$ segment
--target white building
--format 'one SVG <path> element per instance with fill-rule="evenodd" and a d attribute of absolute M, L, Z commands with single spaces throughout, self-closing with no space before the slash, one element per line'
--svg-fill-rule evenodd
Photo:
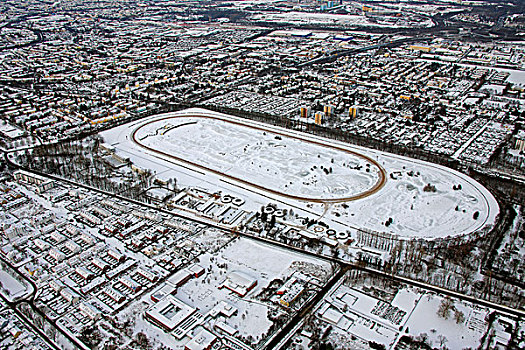
<path fill-rule="evenodd" d="M 77 274 L 82 278 L 86 280 L 88 280 L 94 277 L 94 274 L 90 271 L 83 267 L 76 267 L 75 270 L 76 274 Z"/>
<path fill-rule="evenodd" d="M 126 298 L 123 294 L 114 289 L 110 287 L 106 287 L 103 292 L 106 295 L 111 299 L 117 303 L 119 304 L 123 302 Z"/>
<path fill-rule="evenodd" d="M 43 251 L 48 249 L 49 248 L 49 244 L 42 240 L 37 238 L 34 241 L 35 246 L 39 248 L 39 249 Z"/>
<path fill-rule="evenodd" d="M 49 256 L 56 260 L 58 263 L 66 258 L 65 254 L 64 254 L 55 248 L 53 248 L 49 250 Z"/>
<path fill-rule="evenodd" d="M 80 311 L 92 320 L 97 320 L 100 318 L 101 314 L 100 310 L 99 310 L 95 307 L 92 305 L 85 302 L 81 302 L 79 306 Z"/>
<path fill-rule="evenodd" d="M 81 248 L 77 243 L 72 240 L 69 240 L 69 241 L 65 243 L 65 247 L 73 253 L 78 253 L 81 249 Z"/>
<path fill-rule="evenodd" d="M 204 328 L 198 332 L 185 346 L 185 350 L 207 350 L 211 349 L 216 342 L 217 338 L 214 334 Z"/>
<path fill-rule="evenodd" d="M 80 296 L 75 292 L 69 288 L 67 286 L 60 291 L 60 295 L 69 302 L 71 303 L 75 303 L 79 301 Z"/>
<path fill-rule="evenodd" d="M 175 329 L 180 324 L 186 320 L 197 311 L 193 308 L 171 295 L 168 296 L 152 306 L 146 313 L 146 318 L 150 320 L 150 321 L 166 330 L 171 331 Z"/>

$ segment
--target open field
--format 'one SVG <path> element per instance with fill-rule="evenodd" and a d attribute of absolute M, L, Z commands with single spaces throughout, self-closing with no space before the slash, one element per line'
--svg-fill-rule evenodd
<path fill-rule="evenodd" d="M 143 124 L 133 131 L 132 138 L 140 146 L 157 153 L 257 188 L 290 198 L 313 202 L 345 202 L 365 197 L 379 190 L 385 183 L 385 172 L 376 161 L 368 157 L 349 150 L 322 144 L 296 136 L 287 135 L 247 124 L 210 117 L 196 116 L 176 116 L 159 119 Z"/>
<path fill-rule="evenodd" d="M 115 147 L 117 154 L 129 158 L 140 167 L 150 169 L 160 178 L 177 178 L 181 186 L 196 186 L 213 192 L 224 191 L 246 199 L 246 209 L 256 210 L 272 199 L 318 215 L 332 224 L 338 230 L 347 230 L 352 234 L 357 230 L 366 229 L 394 234 L 400 237 L 433 239 L 465 235 L 492 226 L 499 211 L 498 204 L 490 192 L 470 177 L 443 166 L 351 145 L 200 109 L 191 109 L 180 112 L 151 117 L 143 121 L 125 125 L 102 133 L 105 142 Z"/>

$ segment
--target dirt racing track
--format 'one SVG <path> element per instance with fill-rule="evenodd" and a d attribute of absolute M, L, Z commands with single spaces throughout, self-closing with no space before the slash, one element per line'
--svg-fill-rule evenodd
<path fill-rule="evenodd" d="M 196 168 L 218 175 L 255 189 L 291 199 L 308 202 L 325 203 L 334 203 L 354 201 L 360 199 L 365 198 L 379 191 L 385 185 L 387 177 L 385 169 L 375 160 L 367 156 L 345 148 L 327 144 L 323 142 L 302 137 L 295 134 L 277 131 L 273 129 L 266 128 L 257 124 L 250 124 L 234 120 L 212 116 L 193 114 L 192 115 L 170 116 L 153 119 L 137 127 L 132 131 L 131 138 L 134 143 L 147 150 L 180 163 L 189 165 Z M 199 118 L 216 120 L 232 124 L 273 134 L 311 144 L 336 150 L 360 158 L 374 166 L 378 169 L 378 178 L 376 182 L 366 190 L 353 195 L 339 198 L 313 198 L 290 194 L 272 189 L 250 181 L 225 173 L 191 160 L 176 156 L 144 144 L 137 137 L 137 133 L 143 128 L 154 122 L 173 119 L 181 119 L 184 118 Z"/>

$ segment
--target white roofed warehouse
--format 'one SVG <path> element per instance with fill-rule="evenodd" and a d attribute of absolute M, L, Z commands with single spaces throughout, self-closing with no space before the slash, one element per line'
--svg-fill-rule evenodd
<path fill-rule="evenodd" d="M 219 289 L 221 289 L 224 287 L 234 292 L 240 296 L 243 297 L 257 285 L 257 280 L 240 271 L 236 271 L 231 273 L 230 273 Z"/>

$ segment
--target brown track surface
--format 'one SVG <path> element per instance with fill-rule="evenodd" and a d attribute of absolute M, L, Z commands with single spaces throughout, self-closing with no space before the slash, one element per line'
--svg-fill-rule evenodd
<path fill-rule="evenodd" d="M 294 135 L 269 129 L 256 125 L 252 125 L 233 120 L 224 119 L 218 117 L 198 115 L 184 115 L 180 116 L 170 116 L 152 120 L 134 129 L 131 136 L 134 143 L 148 150 L 167 157 L 174 159 L 179 162 L 185 163 L 204 170 L 230 179 L 257 189 L 288 198 L 307 202 L 326 203 L 335 203 L 353 201 L 367 197 L 377 192 L 383 187 L 386 182 L 386 171 L 380 166 L 378 162 L 369 157 L 353 151 L 340 147 L 327 144 L 319 141 L 311 140 Z M 201 118 L 218 120 L 237 125 L 263 131 L 317 145 L 338 150 L 355 156 L 363 159 L 376 166 L 379 170 L 379 179 L 370 189 L 352 196 L 340 198 L 330 198 L 326 199 L 305 197 L 293 195 L 267 188 L 263 186 L 230 175 L 188 160 L 183 158 L 178 157 L 142 144 L 136 138 L 136 134 L 140 129 L 149 124 L 163 120 L 178 118 Z"/>

